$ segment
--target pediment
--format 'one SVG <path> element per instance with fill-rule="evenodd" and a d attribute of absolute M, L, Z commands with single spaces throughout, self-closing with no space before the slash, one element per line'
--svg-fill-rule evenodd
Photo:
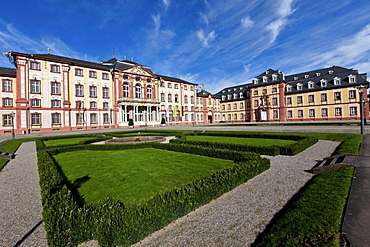
<path fill-rule="evenodd" d="M 138 75 L 147 76 L 152 76 L 154 75 L 140 65 L 135 65 L 135 66 L 122 70 L 126 72 L 124 73 L 129 73 Z"/>

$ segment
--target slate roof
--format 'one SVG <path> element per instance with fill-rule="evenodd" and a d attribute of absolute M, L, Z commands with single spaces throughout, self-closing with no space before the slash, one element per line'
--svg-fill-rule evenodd
<path fill-rule="evenodd" d="M 76 65 L 80 65 L 88 67 L 106 70 L 110 70 L 111 68 L 111 66 L 105 65 L 98 63 L 91 62 L 77 59 L 60 56 L 51 54 L 33 54 L 33 57 L 36 58 L 40 58 L 44 59 L 59 62 L 57 61 L 62 61 L 71 64 Z"/>
<path fill-rule="evenodd" d="M 331 67 L 307 72 L 286 76 L 286 83 L 287 81 L 285 92 L 287 94 L 302 92 L 322 90 L 345 87 L 355 87 L 359 85 L 367 84 L 367 78 L 366 74 L 359 74 L 357 70 L 344 68 L 337 66 L 333 66 Z M 349 76 L 351 75 L 356 77 L 355 82 L 351 83 L 349 81 Z M 334 83 L 335 78 L 340 79 L 340 84 L 336 85 Z M 301 83 L 302 89 L 298 91 L 297 85 Z M 326 86 L 322 86 L 321 81 L 326 80 Z M 313 82 L 313 87 L 309 88 L 309 82 Z M 291 86 L 291 91 L 287 91 L 287 87 Z"/>
<path fill-rule="evenodd" d="M 157 74 L 155 75 L 159 78 L 165 79 L 163 80 L 171 81 L 175 82 L 184 83 L 195 85 L 198 85 L 195 83 L 191 83 L 189 82 L 178 78 L 167 76 Z"/>
<path fill-rule="evenodd" d="M 0 67 L 0 76 L 15 77 L 16 77 L 16 69 L 10 68 L 8 68 Z"/>
<path fill-rule="evenodd" d="M 247 92 L 249 92 L 249 86 L 253 84 L 249 83 L 248 84 L 244 84 L 230 87 L 225 88 L 213 95 L 222 99 L 223 97 L 221 96 L 224 96 L 224 100 L 222 100 L 223 102 L 228 101 L 232 101 L 236 100 L 245 99 L 247 98 Z M 240 97 L 240 94 L 241 92 L 243 97 Z M 230 95 L 232 96 L 227 96 Z"/>
<path fill-rule="evenodd" d="M 267 69 L 269 70 L 267 70 L 253 79 L 253 83 L 249 86 L 252 87 L 257 87 L 262 85 L 266 85 L 274 83 L 281 82 L 285 80 L 285 76 L 284 73 L 279 70 Z M 275 78 L 272 77 L 274 76 Z"/>

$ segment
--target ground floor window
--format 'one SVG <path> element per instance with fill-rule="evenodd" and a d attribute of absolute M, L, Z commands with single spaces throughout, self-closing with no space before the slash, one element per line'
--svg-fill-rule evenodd
<path fill-rule="evenodd" d="M 292 118 L 293 116 L 293 114 L 291 110 L 287 111 L 287 116 L 288 118 Z"/>
<path fill-rule="evenodd" d="M 303 116 L 303 110 L 298 110 L 298 117 L 302 118 Z"/>
<path fill-rule="evenodd" d="M 335 108 L 335 115 L 337 116 L 341 116 L 342 114 L 342 108 Z"/>
<path fill-rule="evenodd" d="M 327 108 L 323 108 L 321 111 L 322 115 L 322 117 L 327 117 L 328 115 L 328 109 Z"/>
<path fill-rule="evenodd" d="M 90 119 L 91 123 L 97 123 L 97 114 L 96 113 L 92 113 L 91 115 L 90 113 Z"/>
<path fill-rule="evenodd" d="M 357 107 L 350 107 L 350 115 L 357 115 Z"/>
<path fill-rule="evenodd" d="M 311 117 L 315 117 L 315 109 L 309 109 L 309 116 Z"/>
<path fill-rule="evenodd" d="M 41 118 L 41 114 L 37 113 L 33 113 L 32 115 L 31 113 L 31 124 L 34 125 L 40 125 L 41 121 L 40 122 Z"/>
<path fill-rule="evenodd" d="M 109 123 L 109 114 L 108 113 L 104 113 L 103 116 L 103 122 L 105 123 Z"/>
<path fill-rule="evenodd" d="M 76 114 L 76 123 L 78 124 L 82 124 L 83 122 L 83 115 L 81 114 Z"/>
<path fill-rule="evenodd" d="M 52 124 L 60 124 L 60 114 L 58 113 L 53 113 L 52 116 Z"/>
<path fill-rule="evenodd" d="M 8 126 L 12 125 L 12 120 L 11 115 L 3 115 L 3 124 L 4 126 Z"/>

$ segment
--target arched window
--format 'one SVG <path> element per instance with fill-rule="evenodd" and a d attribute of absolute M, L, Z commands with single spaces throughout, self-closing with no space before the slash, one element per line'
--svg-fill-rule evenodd
<path fill-rule="evenodd" d="M 129 87 L 128 83 L 124 83 L 123 86 L 123 97 L 130 97 L 129 92 Z"/>
<path fill-rule="evenodd" d="M 188 103 L 188 96 L 186 94 L 184 97 L 184 103 Z"/>
<path fill-rule="evenodd" d="M 151 86 L 147 86 L 147 99 L 152 99 L 152 87 Z"/>
<path fill-rule="evenodd" d="M 141 85 L 140 84 L 136 84 L 135 87 L 135 97 L 137 98 L 141 98 Z"/>

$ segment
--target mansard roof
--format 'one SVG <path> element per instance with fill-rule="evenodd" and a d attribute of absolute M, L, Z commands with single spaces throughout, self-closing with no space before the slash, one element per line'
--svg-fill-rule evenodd
<path fill-rule="evenodd" d="M 182 79 L 173 77 L 167 76 L 157 74 L 155 75 L 159 78 L 162 78 L 163 80 L 175 82 L 181 83 L 185 83 L 194 85 L 198 85 L 199 84 L 193 83 L 191 83 L 187 81 L 183 80 Z"/>
<path fill-rule="evenodd" d="M 255 87 L 263 85 L 266 85 L 274 83 L 281 82 L 285 80 L 285 76 L 284 73 L 279 70 L 268 69 L 268 70 L 257 76 L 253 79 L 253 83 L 249 86 L 251 87 Z"/>
<path fill-rule="evenodd" d="M 357 70 L 344 68 L 337 66 L 333 66 L 331 67 L 317 70 L 286 76 L 286 82 L 287 82 L 285 90 L 286 94 L 311 91 L 324 90 L 335 88 L 355 86 L 366 84 L 368 83 L 366 74 L 359 74 Z M 350 76 L 355 78 L 355 82 L 350 82 Z M 339 80 L 338 84 L 335 83 L 335 80 Z"/>
<path fill-rule="evenodd" d="M 235 100 L 246 99 L 246 92 L 249 92 L 249 86 L 253 84 L 249 83 L 248 84 L 244 84 L 230 87 L 225 88 L 213 95 L 216 97 L 218 97 L 222 99 L 222 101 L 231 101 Z M 243 95 L 242 96 L 242 97 L 239 96 Z"/>
<path fill-rule="evenodd" d="M 8 68 L 0 67 L 0 76 L 15 77 L 16 77 L 16 69 L 10 68 Z"/>

